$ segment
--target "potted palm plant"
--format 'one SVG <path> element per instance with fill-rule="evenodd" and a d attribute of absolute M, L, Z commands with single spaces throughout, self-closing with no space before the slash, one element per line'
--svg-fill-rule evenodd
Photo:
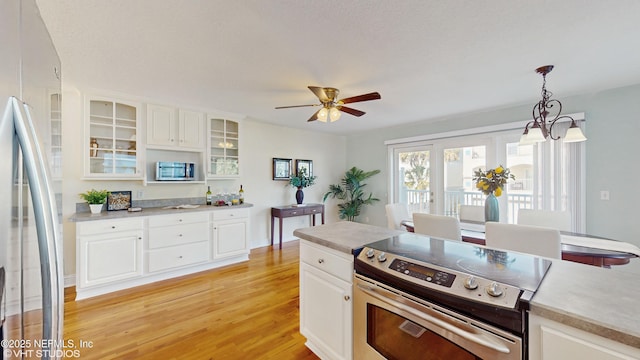
<path fill-rule="evenodd" d="M 296 200 L 297 204 L 302 204 L 304 196 L 302 189 L 310 186 L 315 184 L 316 176 L 308 176 L 305 168 L 301 168 L 297 175 L 293 176 L 289 179 L 289 184 L 292 186 L 297 188 L 296 195 Z"/>
<path fill-rule="evenodd" d="M 92 214 L 96 214 L 101 212 L 103 205 L 106 201 L 109 193 L 109 191 L 105 190 L 98 190 L 92 189 L 84 193 L 80 193 L 79 196 L 86 201 L 89 205 Z"/>
<path fill-rule="evenodd" d="M 373 197 L 371 193 L 366 197 L 363 189 L 366 185 L 362 181 L 379 173 L 380 169 L 367 172 L 352 166 L 345 174 L 340 184 L 331 184 L 328 192 L 324 194 L 323 203 L 329 197 L 345 201 L 338 205 L 339 211 L 339 218 L 349 221 L 355 221 L 356 217 L 359 216 L 362 206 L 372 204 L 379 199 Z"/>

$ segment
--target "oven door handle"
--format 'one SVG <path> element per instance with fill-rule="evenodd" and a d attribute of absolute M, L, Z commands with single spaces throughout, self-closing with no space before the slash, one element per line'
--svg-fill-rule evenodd
<path fill-rule="evenodd" d="M 466 331 L 463 329 L 444 320 L 437 318 L 426 313 L 428 311 L 434 311 L 425 307 L 424 311 L 420 311 L 388 297 L 386 294 L 380 293 L 374 288 L 357 284 L 359 289 L 372 297 L 413 315 L 436 326 L 440 327 L 448 331 L 475 343 L 502 353 L 510 353 L 510 349 L 503 344 L 497 343 L 491 339 L 481 334 L 477 334 Z"/>

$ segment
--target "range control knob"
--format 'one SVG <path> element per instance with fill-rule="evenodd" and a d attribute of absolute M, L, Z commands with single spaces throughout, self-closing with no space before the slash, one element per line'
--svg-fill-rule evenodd
<path fill-rule="evenodd" d="M 478 285 L 478 283 L 475 277 L 474 276 L 470 276 L 466 278 L 464 282 L 464 286 L 466 289 L 473 290 L 477 289 Z"/>
<path fill-rule="evenodd" d="M 369 258 L 373 258 L 375 254 L 375 251 L 373 249 L 369 249 L 366 253 L 366 257 Z"/>
<path fill-rule="evenodd" d="M 500 287 L 497 282 L 493 281 L 486 289 L 486 291 L 490 296 L 497 297 L 501 296 L 503 293 L 502 289 Z"/>
<path fill-rule="evenodd" d="M 385 262 L 387 260 L 386 255 L 384 252 L 381 252 L 378 256 L 377 258 L 379 262 Z"/>

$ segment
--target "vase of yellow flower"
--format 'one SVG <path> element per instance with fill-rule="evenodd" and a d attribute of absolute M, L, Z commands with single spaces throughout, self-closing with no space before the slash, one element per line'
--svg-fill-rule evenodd
<path fill-rule="evenodd" d="M 499 205 L 497 197 L 501 196 L 502 190 L 508 179 L 515 180 L 515 176 L 511 174 L 509 169 L 501 165 L 494 169 L 490 169 L 486 171 L 480 170 L 475 171 L 473 179 L 476 181 L 476 187 L 486 195 L 487 195 L 485 202 L 485 221 L 490 221 L 499 222 Z"/>

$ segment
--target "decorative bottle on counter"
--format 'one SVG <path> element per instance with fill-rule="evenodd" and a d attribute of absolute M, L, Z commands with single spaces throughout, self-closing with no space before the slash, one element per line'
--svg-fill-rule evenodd
<path fill-rule="evenodd" d="M 244 203 L 244 192 L 243 187 L 244 186 L 240 185 L 239 196 L 239 203 L 242 204 Z"/>
<path fill-rule="evenodd" d="M 208 186 L 208 189 L 206 193 L 206 205 L 212 205 L 212 194 L 210 190 L 210 186 Z"/>

